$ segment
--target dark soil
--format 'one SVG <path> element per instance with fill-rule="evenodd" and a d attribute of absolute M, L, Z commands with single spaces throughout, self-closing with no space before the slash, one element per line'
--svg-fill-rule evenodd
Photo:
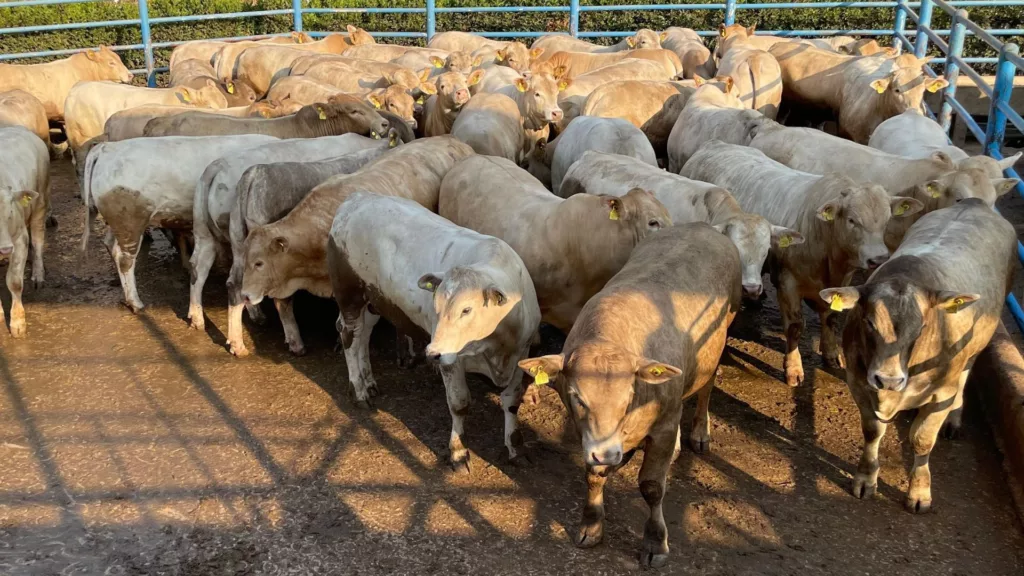
<path fill-rule="evenodd" d="M 639 573 L 636 557 L 647 509 L 635 485 L 640 457 L 608 483 L 605 543 L 592 550 L 577 550 L 568 535 L 577 521 L 585 488 L 577 443 L 565 430 L 565 413 L 551 390 L 542 390 L 539 404 L 520 410 L 534 465 L 516 468 L 505 461 L 498 396 L 485 380 L 471 380 L 474 397 L 464 440 L 473 453 L 471 476 L 454 475 L 445 463 L 450 422 L 440 377 L 428 365 L 409 371 L 397 368 L 393 332 L 381 322 L 374 337 L 374 368 L 382 394 L 369 412 L 353 406 L 342 357 L 335 352 L 334 304 L 312 298 L 299 299 L 297 311 L 309 353 L 300 359 L 289 355 L 271 306 L 266 327 L 247 326 L 254 356 L 238 361 L 225 350 L 226 302 L 223 272 L 207 283 L 207 334 L 190 331 L 186 322 L 188 277 L 166 240 L 157 233 L 138 267 L 140 293 L 149 308 L 138 316 L 125 310 L 114 267 L 95 234 L 86 258 L 77 251 L 84 217 L 68 161 L 54 163 L 53 199 L 60 227 L 49 231 L 46 288 L 26 293 L 29 338 L 17 342 L 0 332 L 0 574 L 359 575 L 411 574 L 588 575 Z M 732 575 L 887 574 L 1019 576 L 1024 568 L 1024 540 L 993 439 L 976 402 L 968 398 L 964 439 L 940 442 L 932 457 L 935 511 L 916 517 L 901 508 L 910 457 L 905 439 L 910 416 L 902 417 L 883 442 L 879 496 L 861 502 L 847 493 L 861 445 L 859 418 L 843 381 L 822 368 L 810 337 L 803 348 L 808 382 L 794 390 L 782 383 L 779 317 L 774 304 L 742 313 L 735 324 L 712 401 L 713 451 L 701 457 L 685 450 L 673 467 L 666 500 L 672 555 L 662 573 Z M 561 337 L 545 331 L 544 349 L 558 349 Z M 817 335 L 817 321 L 809 318 L 808 333 Z"/>

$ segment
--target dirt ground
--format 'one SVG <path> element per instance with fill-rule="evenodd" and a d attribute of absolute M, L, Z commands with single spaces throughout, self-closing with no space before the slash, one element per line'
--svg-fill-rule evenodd
<path fill-rule="evenodd" d="M 450 424 L 440 376 L 427 365 L 408 372 L 396 366 L 393 332 L 381 322 L 374 337 L 374 368 L 382 394 L 369 412 L 354 407 L 333 327 L 336 312 L 330 302 L 305 297 L 296 306 L 309 354 L 298 359 L 288 353 L 271 307 L 267 326 L 246 325 L 255 355 L 238 361 L 225 350 L 226 302 L 222 273 L 207 284 L 207 334 L 190 331 L 186 322 L 188 279 L 174 252 L 158 233 L 139 264 L 139 290 L 148 310 L 137 316 L 125 310 L 113 265 L 95 235 L 85 258 L 78 251 L 83 215 L 70 164 L 62 160 L 53 166 L 55 213 L 60 223 L 47 241 L 47 287 L 26 292 L 29 338 L 16 342 L 3 329 L 0 349 L 0 574 L 369 575 L 409 574 L 600 575 L 639 573 L 636 557 L 647 509 L 635 485 L 640 457 L 608 483 L 606 541 L 595 549 L 577 550 L 566 533 L 576 525 L 585 487 L 578 443 L 565 432 L 565 413 L 550 389 L 520 411 L 534 464 L 515 468 L 504 458 L 498 397 L 487 382 L 475 378 L 465 440 L 473 455 L 471 476 L 454 475 L 445 463 Z M 903 416 L 882 443 L 879 495 L 863 503 L 847 493 L 861 444 L 857 411 L 842 380 L 822 369 L 808 337 L 804 348 L 807 383 L 793 390 L 782 379 L 778 312 L 771 304 L 737 318 L 712 402 L 713 452 L 702 457 L 685 450 L 673 466 L 665 506 L 672 553 L 664 574 L 755 575 L 837 574 L 1020 575 L 1024 570 L 1024 540 L 993 439 L 976 403 L 968 401 L 964 439 L 939 442 L 932 459 L 935 511 L 918 517 L 901 509 L 910 457 L 905 439 L 910 417 Z M 560 336 L 545 332 L 544 352 L 560 348 Z"/>

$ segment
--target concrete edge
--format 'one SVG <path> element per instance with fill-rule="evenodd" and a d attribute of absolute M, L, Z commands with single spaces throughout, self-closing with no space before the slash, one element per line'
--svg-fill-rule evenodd
<path fill-rule="evenodd" d="M 972 371 L 970 387 L 974 388 L 981 402 L 1003 456 L 1003 466 L 1007 473 L 1009 485 L 1019 517 L 1024 520 L 1024 445 L 1024 358 L 1001 322 L 988 346 L 979 356 Z"/>

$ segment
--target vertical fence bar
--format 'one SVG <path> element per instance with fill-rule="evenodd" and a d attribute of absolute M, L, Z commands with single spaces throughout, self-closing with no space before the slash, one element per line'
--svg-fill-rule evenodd
<path fill-rule="evenodd" d="M 724 21 L 727 26 L 735 23 L 736 4 L 736 0 L 726 0 L 725 16 Z"/>
<path fill-rule="evenodd" d="M 293 28 L 295 32 L 303 32 L 303 26 L 302 0 L 292 0 L 293 20 Z"/>
<path fill-rule="evenodd" d="M 146 80 L 149 87 L 156 87 L 155 66 L 148 10 L 148 0 L 138 0 L 138 7 L 140 23 L 142 43 L 144 47 L 144 54 L 146 73 Z"/>
<path fill-rule="evenodd" d="M 1007 119 L 1005 114 L 997 107 L 999 102 L 1008 103 L 1012 92 L 1016 66 L 1007 59 L 1007 54 L 1019 54 L 1019 48 L 1016 44 L 1008 43 L 1003 45 L 998 61 L 995 82 L 987 122 L 985 150 L 989 155 L 1000 152 L 1005 135 Z"/>
<path fill-rule="evenodd" d="M 905 33 L 906 16 L 906 4 L 905 0 L 897 0 L 894 28 L 893 47 L 896 49 L 897 53 L 902 53 L 904 46 L 899 34 Z"/>
<path fill-rule="evenodd" d="M 933 8 L 933 0 L 921 0 L 919 12 L 918 32 L 915 39 L 915 48 L 914 53 L 919 58 L 924 58 L 927 52 L 929 39 L 928 35 L 922 32 L 922 29 L 930 28 Z"/>
<path fill-rule="evenodd" d="M 579 21 L 580 7 L 579 0 L 570 0 L 570 9 L 569 32 L 572 37 L 578 37 L 579 31 Z"/>
<path fill-rule="evenodd" d="M 435 0 L 426 0 L 426 27 L 427 41 L 429 42 L 431 38 L 435 35 L 436 29 L 436 21 Z"/>
<path fill-rule="evenodd" d="M 966 28 L 963 22 L 968 19 L 968 11 L 960 9 L 952 15 L 952 22 L 951 33 L 948 44 L 948 52 L 944 76 L 949 84 L 945 89 L 938 121 L 948 135 L 951 124 L 952 108 L 950 102 L 955 96 L 959 71 L 959 65 L 955 62 L 954 57 L 958 58 L 962 56 Z M 927 35 L 919 31 L 918 37 Z"/>

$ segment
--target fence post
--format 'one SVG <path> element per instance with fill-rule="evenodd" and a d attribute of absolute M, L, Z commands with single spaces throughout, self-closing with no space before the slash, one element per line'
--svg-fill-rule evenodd
<path fill-rule="evenodd" d="M 904 47 L 900 35 L 905 33 L 905 27 L 907 15 L 905 9 L 906 7 L 905 0 L 897 0 L 895 23 L 894 22 L 893 48 L 896 49 L 897 53 L 902 53 Z"/>
<path fill-rule="evenodd" d="M 933 0 L 921 0 L 920 10 L 918 15 L 919 19 L 915 41 L 915 48 L 914 53 L 919 58 L 923 58 L 927 54 L 929 38 L 922 30 L 930 28 L 933 9 Z"/>
<path fill-rule="evenodd" d="M 144 53 L 147 84 L 150 88 L 156 86 L 154 57 L 152 44 L 148 10 L 148 0 L 138 0 L 138 5 L 142 43 L 144 47 Z"/>
<path fill-rule="evenodd" d="M 1000 152 L 1005 135 L 1007 117 L 999 108 L 998 103 L 1008 104 L 1011 95 L 1016 68 L 1013 62 L 1007 60 L 1007 54 L 1019 55 L 1019 48 L 1016 44 L 1008 43 L 1003 45 L 998 61 L 995 82 L 987 122 L 985 150 L 989 155 Z"/>
<path fill-rule="evenodd" d="M 726 0 L 725 15 L 724 21 L 727 26 L 735 24 L 736 0 Z"/>
<path fill-rule="evenodd" d="M 569 32 L 572 37 L 578 37 L 579 31 L 579 19 L 580 9 L 579 0 L 570 0 L 570 9 Z"/>
<path fill-rule="evenodd" d="M 295 32 L 303 32 L 302 0 L 292 0 L 293 22 L 293 28 Z"/>
<path fill-rule="evenodd" d="M 952 22 L 951 33 L 948 44 L 949 49 L 946 60 L 944 76 L 949 83 L 944 91 L 939 122 L 948 134 L 951 123 L 952 107 L 949 101 L 955 97 L 959 72 L 959 66 L 954 59 L 962 56 L 966 28 L 963 22 L 968 19 L 968 11 L 960 9 L 952 15 Z M 924 35 L 919 29 L 919 37 Z"/>
<path fill-rule="evenodd" d="M 435 35 L 436 29 L 436 21 L 435 0 L 426 0 L 426 27 L 427 41 L 429 42 L 431 38 Z"/>

